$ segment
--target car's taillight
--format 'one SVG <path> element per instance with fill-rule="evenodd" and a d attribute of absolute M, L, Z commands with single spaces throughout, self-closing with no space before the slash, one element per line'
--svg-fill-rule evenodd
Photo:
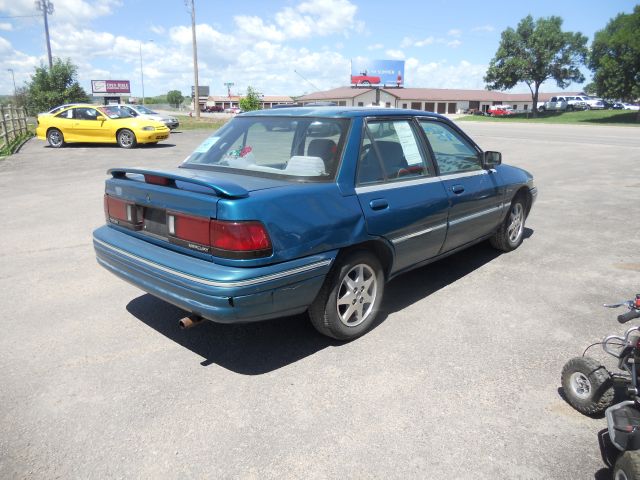
<path fill-rule="evenodd" d="M 131 202 L 128 202 L 121 199 L 115 198 L 105 194 L 104 199 L 104 204 L 105 214 L 107 221 L 112 223 L 130 228 L 139 229 L 142 227 L 143 221 L 143 211 L 141 206 L 138 206 Z"/>
<path fill-rule="evenodd" d="M 170 242 L 178 244 L 193 249 L 204 252 L 210 252 L 210 219 L 206 218 L 191 216 L 173 212 L 167 212 L 167 226 Z"/>
<path fill-rule="evenodd" d="M 228 221 L 212 220 L 210 225 L 212 253 L 215 255 L 228 258 L 254 258 L 268 256 L 272 254 L 272 247 L 270 239 L 265 227 L 261 222 L 253 221 Z"/>
<path fill-rule="evenodd" d="M 267 230 L 261 222 L 253 221 L 225 221 L 191 216 L 175 212 L 167 212 L 167 228 L 171 242 L 192 249 L 225 258 L 241 259 L 258 258 L 272 255 L 272 246 Z"/>

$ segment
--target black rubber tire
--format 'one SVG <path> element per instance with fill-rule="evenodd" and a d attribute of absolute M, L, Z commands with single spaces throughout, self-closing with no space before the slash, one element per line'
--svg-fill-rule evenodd
<path fill-rule="evenodd" d="M 513 200 L 509 208 L 509 211 L 498 229 L 490 239 L 491 245 L 495 248 L 502 251 L 507 252 L 514 250 L 519 247 L 523 240 L 527 209 L 524 195 L 518 194 Z M 509 229 L 516 213 L 516 211 L 519 211 L 521 216 L 521 224 L 517 238 L 512 240 Z"/>
<path fill-rule="evenodd" d="M 384 292 L 385 275 L 382 267 L 377 257 L 367 250 L 356 250 L 346 253 L 343 258 L 339 257 L 329 273 L 320 291 L 308 311 L 311 322 L 316 329 L 322 334 L 339 340 L 348 341 L 355 339 L 367 332 L 373 325 L 377 317 Z M 352 326 L 343 323 L 338 314 L 338 299 L 343 281 L 347 275 L 357 265 L 364 265 L 371 269 L 375 277 L 375 295 L 369 312 L 361 323 Z"/>
<path fill-rule="evenodd" d="M 545 111 L 545 107 L 543 106 L 537 108 L 538 112 L 542 112 L 541 113 Z"/>
<path fill-rule="evenodd" d="M 367 80 L 363 81 L 362 81 L 360 85 L 362 86 L 369 87 L 371 86 L 371 83 Z"/>
<path fill-rule="evenodd" d="M 118 132 L 116 137 L 118 145 L 122 148 L 128 149 L 132 148 L 136 146 L 137 142 L 135 135 L 131 130 L 127 129 L 123 129 Z"/>
<path fill-rule="evenodd" d="M 640 451 L 635 451 L 627 451 L 621 454 L 616 461 L 613 471 L 613 480 L 640 480 Z"/>
<path fill-rule="evenodd" d="M 61 148 L 65 144 L 63 135 L 61 131 L 55 128 L 51 128 L 51 129 L 47 131 L 47 141 L 51 148 Z"/>
<path fill-rule="evenodd" d="M 614 397 L 613 381 L 611 375 L 605 367 L 593 358 L 587 357 L 575 357 L 568 361 L 563 367 L 561 377 L 561 381 L 565 397 L 569 404 L 579 412 L 588 415 L 593 415 L 602 413 L 613 403 Z M 575 374 L 580 374 L 587 379 L 590 385 L 588 395 L 584 397 L 580 397 L 573 386 L 571 377 Z"/>

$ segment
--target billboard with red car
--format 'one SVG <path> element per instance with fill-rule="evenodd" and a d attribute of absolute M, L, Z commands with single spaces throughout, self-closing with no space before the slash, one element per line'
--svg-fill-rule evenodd
<path fill-rule="evenodd" d="M 354 60 L 351 64 L 351 85 L 365 87 L 374 85 L 395 86 L 402 86 L 404 82 L 404 61 L 394 60 Z"/>

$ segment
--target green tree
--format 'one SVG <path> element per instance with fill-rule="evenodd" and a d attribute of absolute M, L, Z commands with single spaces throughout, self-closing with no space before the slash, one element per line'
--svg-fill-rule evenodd
<path fill-rule="evenodd" d="M 247 90 L 246 96 L 239 100 L 239 104 L 240 108 L 244 111 L 250 111 L 257 110 L 261 108 L 261 102 L 259 94 L 256 90 L 249 86 Z"/>
<path fill-rule="evenodd" d="M 182 102 L 183 102 L 184 98 L 181 92 L 177 90 L 171 90 L 166 94 L 167 101 L 170 105 L 176 108 L 178 108 Z"/>
<path fill-rule="evenodd" d="M 55 58 L 51 69 L 45 66 L 36 67 L 35 72 L 31 77 L 31 81 L 27 83 L 27 102 L 28 110 L 33 114 L 48 110 L 60 104 L 80 102 L 88 102 L 88 96 L 77 80 L 77 66 L 71 63 L 70 59 L 63 60 Z"/>
<path fill-rule="evenodd" d="M 494 57 L 491 61 L 484 80 L 490 90 L 503 90 L 512 88 L 522 82 L 528 86 L 531 92 L 533 103 L 533 115 L 536 116 L 539 87 L 545 80 L 554 79 L 560 88 L 566 88 L 572 81 L 581 82 L 585 80 L 578 67 L 586 61 L 588 51 L 586 46 L 587 37 L 578 32 L 562 32 L 562 18 L 554 16 L 535 20 L 529 15 L 519 22 L 516 31 L 510 27 L 502 32 L 500 44 Z"/>
<path fill-rule="evenodd" d="M 604 97 L 632 101 L 640 98 L 640 5 L 636 5 L 632 14 L 620 14 L 610 20 L 603 30 L 596 32 L 592 45 L 589 66 L 594 73 L 593 81 L 596 87 L 598 94 Z"/>

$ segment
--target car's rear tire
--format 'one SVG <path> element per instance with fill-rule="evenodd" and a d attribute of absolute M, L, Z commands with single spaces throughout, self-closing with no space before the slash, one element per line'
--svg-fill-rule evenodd
<path fill-rule="evenodd" d="M 64 137 L 61 131 L 57 129 L 53 128 L 47 132 L 47 141 L 49 145 L 53 148 L 61 148 L 64 144 Z"/>
<path fill-rule="evenodd" d="M 371 85 L 371 83 L 367 80 L 365 80 L 361 82 L 362 87 L 363 86 L 366 86 L 367 87 Z"/>
<path fill-rule="evenodd" d="M 513 200 L 510 206 L 509 211 L 505 219 L 490 240 L 491 245 L 495 248 L 506 252 L 514 250 L 522 243 L 526 218 L 526 204 L 524 195 L 518 194 Z"/>
<path fill-rule="evenodd" d="M 128 129 L 123 129 L 117 132 L 117 142 L 120 147 L 128 149 L 135 147 L 137 143 L 137 140 L 134 133 Z"/>
<path fill-rule="evenodd" d="M 538 106 L 538 112 L 542 112 L 541 113 L 545 111 L 545 107 L 544 106 L 540 106 L 539 108 Z"/>
<path fill-rule="evenodd" d="M 384 291 L 385 276 L 380 261 L 371 252 L 364 250 L 358 250 L 347 253 L 343 258 L 338 258 L 337 262 L 330 271 L 320 291 L 309 309 L 310 320 L 315 328 L 324 335 L 340 340 L 350 341 L 366 333 L 372 326 L 378 314 Z"/>

